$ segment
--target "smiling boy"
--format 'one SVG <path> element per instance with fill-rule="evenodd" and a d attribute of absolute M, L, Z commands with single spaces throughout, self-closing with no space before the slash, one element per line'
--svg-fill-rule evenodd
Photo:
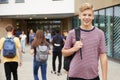
<path fill-rule="evenodd" d="M 62 54 L 65 56 L 69 56 L 75 53 L 75 54 L 71 62 L 70 67 L 68 74 L 69 80 L 100 80 L 98 72 L 99 60 L 100 59 L 102 74 L 102 80 L 107 80 L 107 63 L 106 48 L 105 39 L 103 31 L 92 25 L 92 22 L 94 18 L 94 14 L 93 5 L 92 5 L 88 3 L 83 3 L 85 4 L 82 4 L 79 10 L 79 18 L 81 21 L 80 29 L 81 33 L 81 39 L 80 41 L 76 41 L 75 38 L 75 33 L 74 29 L 70 31 L 69 32 L 64 46 L 62 50 Z M 82 48 L 82 59 L 79 57 L 81 57 L 79 49 Z"/>

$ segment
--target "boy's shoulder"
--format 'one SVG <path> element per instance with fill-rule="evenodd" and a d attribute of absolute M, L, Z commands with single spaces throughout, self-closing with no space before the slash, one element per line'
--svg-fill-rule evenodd
<path fill-rule="evenodd" d="M 68 31 L 70 32 L 68 33 L 73 34 L 75 32 L 75 28 L 74 28 Z"/>
<path fill-rule="evenodd" d="M 97 27 L 95 27 L 95 31 L 96 30 L 100 33 L 104 33 L 104 31 L 103 31 Z"/>
<path fill-rule="evenodd" d="M 0 39 L 0 43 L 3 43 L 5 41 L 5 37 L 3 37 Z"/>
<path fill-rule="evenodd" d="M 20 39 L 18 37 L 14 36 L 14 39 Z"/>
<path fill-rule="evenodd" d="M 20 42 L 20 39 L 18 37 L 14 37 L 14 40 L 16 44 Z"/>

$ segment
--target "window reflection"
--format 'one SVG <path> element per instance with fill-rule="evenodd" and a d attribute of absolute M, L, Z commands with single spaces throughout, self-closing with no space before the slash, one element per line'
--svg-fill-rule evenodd
<path fill-rule="evenodd" d="M 98 27 L 98 22 L 99 24 L 98 19 L 98 11 L 95 11 L 94 14 L 94 26 L 97 27 Z"/>
<path fill-rule="evenodd" d="M 114 43 L 114 57 L 120 59 L 120 6 L 116 6 L 115 8 L 114 6 L 114 25 L 113 23 L 114 27 L 114 30 L 113 28 L 114 31 L 113 30 L 114 33 L 113 37 Z"/>
<path fill-rule="evenodd" d="M 120 5 L 116 6 L 114 6 L 112 7 L 99 10 L 95 11 L 94 14 L 94 23 L 93 23 L 95 27 L 97 27 L 104 31 L 105 35 L 105 37 L 107 48 L 107 55 L 114 58 L 119 59 L 120 59 Z"/>
<path fill-rule="evenodd" d="M 8 0 L 0 0 L 0 4 L 8 3 Z"/>
<path fill-rule="evenodd" d="M 14 2 L 19 3 L 24 3 L 24 0 L 17 0 Z"/>
<path fill-rule="evenodd" d="M 112 41 L 113 35 L 113 25 L 110 24 L 113 24 L 113 7 L 109 8 L 107 8 L 106 11 L 106 35 L 107 45 L 107 49 L 108 53 L 107 54 L 112 57 L 113 55 L 113 39 Z"/>
<path fill-rule="evenodd" d="M 99 25 L 100 29 L 101 29 L 105 32 L 106 32 L 105 29 L 105 10 L 103 9 L 104 10 L 100 10 L 99 13 Z"/>

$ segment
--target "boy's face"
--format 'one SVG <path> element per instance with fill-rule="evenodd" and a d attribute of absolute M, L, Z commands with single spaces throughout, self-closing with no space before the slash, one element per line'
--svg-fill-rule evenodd
<path fill-rule="evenodd" d="M 93 18 L 94 19 L 93 11 L 91 9 L 87 9 L 89 10 L 86 10 L 80 13 L 79 17 L 81 20 L 82 25 L 86 26 L 90 26 L 92 23 Z"/>

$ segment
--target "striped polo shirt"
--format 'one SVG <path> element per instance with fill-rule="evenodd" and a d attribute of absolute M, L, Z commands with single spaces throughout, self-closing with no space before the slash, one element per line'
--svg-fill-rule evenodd
<path fill-rule="evenodd" d="M 80 32 L 81 30 L 81 40 L 83 44 L 82 51 L 82 59 L 83 57 L 82 61 L 80 57 L 80 53 L 81 52 L 77 51 L 71 62 L 70 67 L 69 73 L 69 77 L 79 78 L 90 79 L 97 77 L 99 75 L 98 72 L 99 55 L 101 53 L 106 53 L 106 50 L 105 39 L 103 31 L 99 29 L 96 27 L 92 28 L 94 29 L 89 30 L 85 30 L 81 29 Z M 75 37 L 75 33 L 74 29 L 70 31 L 69 31 L 64 47 L 65 49 L 69 49 L 70 48 L 74 45 L 76 40 Z"/>

